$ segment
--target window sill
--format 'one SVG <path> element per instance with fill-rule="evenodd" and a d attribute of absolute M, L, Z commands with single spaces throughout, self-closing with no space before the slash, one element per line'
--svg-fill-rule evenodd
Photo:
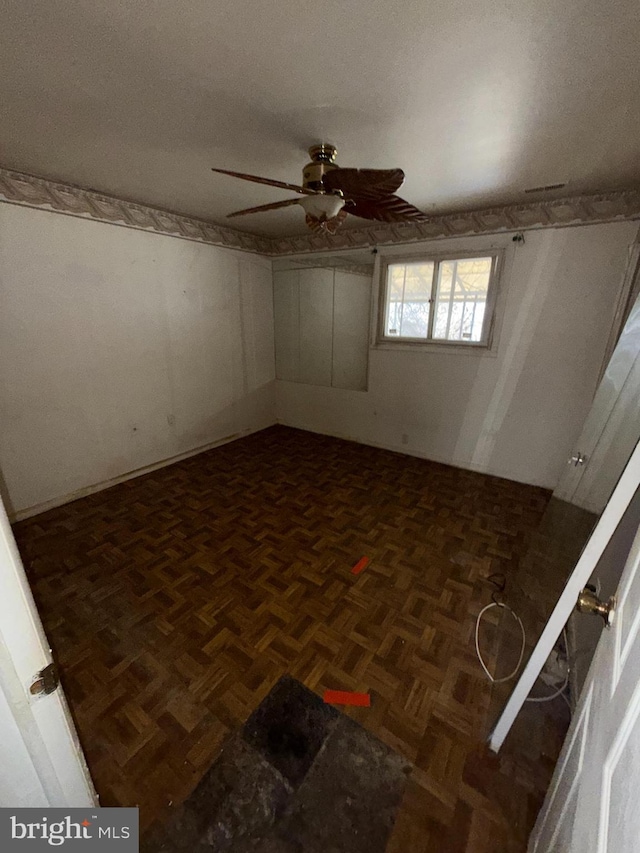
<path fill-rule="evenodd" d="M 477 357 L 497 357 L 496 347 L 483 344 L 428 343 L 405 341 L 378 341 L 371 345 L 370 349 L 376 351 L 394 351 L 411 352 L 423 354 L 440 354 L 461 355 Z"/>

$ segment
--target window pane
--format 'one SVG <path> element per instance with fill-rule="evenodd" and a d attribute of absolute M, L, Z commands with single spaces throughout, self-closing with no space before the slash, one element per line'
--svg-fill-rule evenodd
<path fill-rule="evenodd" d="M 492 257 L 484 257 L 444 261 L 440 263 L 437 288 L 433 336 L 436 339 L 477 342 L 482 340 L 483 324 L 492 265 Z"/>
<path fill-rule="evenodd" d="M 387 275 L 387 298 L 385 332 L 386 336 L 400 338 L 426 338 L 428 333 L 431 294 L 434 271 L 434 262 L 419 262 L 406 264 L 389 264 Z"/>

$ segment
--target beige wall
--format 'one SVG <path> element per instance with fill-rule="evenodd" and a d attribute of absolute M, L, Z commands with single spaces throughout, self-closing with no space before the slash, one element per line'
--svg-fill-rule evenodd
<path fill-rule="evenodd" d="M 368 392 L 358 392 L 280 381 L 276 382 L 277 416 L 282 423 L 382 446 L 459 466 L 551 488 L 555 486 L 591 405 L 626 264 L 628 248 L 637 235 L 637 222 L 617 223 L 528 232 L 524 245 L 515 245 L 509 235 L 460 238 L 381 250 L 381 255 L 450 250 L 481 250 L 490 246 L 505 247 L 506 254 L 499 313 L 501 322 L 495 353 L 370 348 Z"/>
<path fill-rule="evenodd" d="M 269 260 L 208 245 L 12 205 L 0 204 L 0 466 L 5 500 L 13 513 L 64 499 L 74 493 L 209 444 L 274 423 L 274 363 L 271 264 Z"/>

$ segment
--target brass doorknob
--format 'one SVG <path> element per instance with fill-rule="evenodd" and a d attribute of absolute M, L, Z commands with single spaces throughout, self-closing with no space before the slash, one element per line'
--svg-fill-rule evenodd
<path fill-rule="evenodd" d="M 613 622 L 615 612 L 616 602 L 615 596 L 610 597 L 607 603 L 601 601 L 593 591 L 586 587 L 581 592 L 578 598 L 577 605 L 578 612 L 600 615 L 603 619 L 606 627 L 610 628 Z"/>

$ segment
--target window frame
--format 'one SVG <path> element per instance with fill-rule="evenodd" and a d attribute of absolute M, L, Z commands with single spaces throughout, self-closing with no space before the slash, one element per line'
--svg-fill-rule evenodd
<path fill-rule="evenodd" d="M 429 252 L 401 255 L 390 254 L 381 258 L 378 294 L 378 314 L 376 328 L 375 345 L 383 347 L 428 348 L 488 351 L 493 347 L 496 322 L 496 311 L 505 252 L 504 248 L 489 247 L 485 249 Z M 385 334 L 388 290 L 388 270 L 391 265 L 425 262 L 434 262 L 434 272 L 429 303 L 432 308 L 435 304 L 438 282 L 439 264 L 445 261 L 452 261 L 491 257 L 492 261 L 485 312 L 483 335 L 480 341 L 449 340 L 441 338 L 421 338 L 390 336 Z M 433 331 L 434 312 L 430 310 L 429 331 Z"/>

